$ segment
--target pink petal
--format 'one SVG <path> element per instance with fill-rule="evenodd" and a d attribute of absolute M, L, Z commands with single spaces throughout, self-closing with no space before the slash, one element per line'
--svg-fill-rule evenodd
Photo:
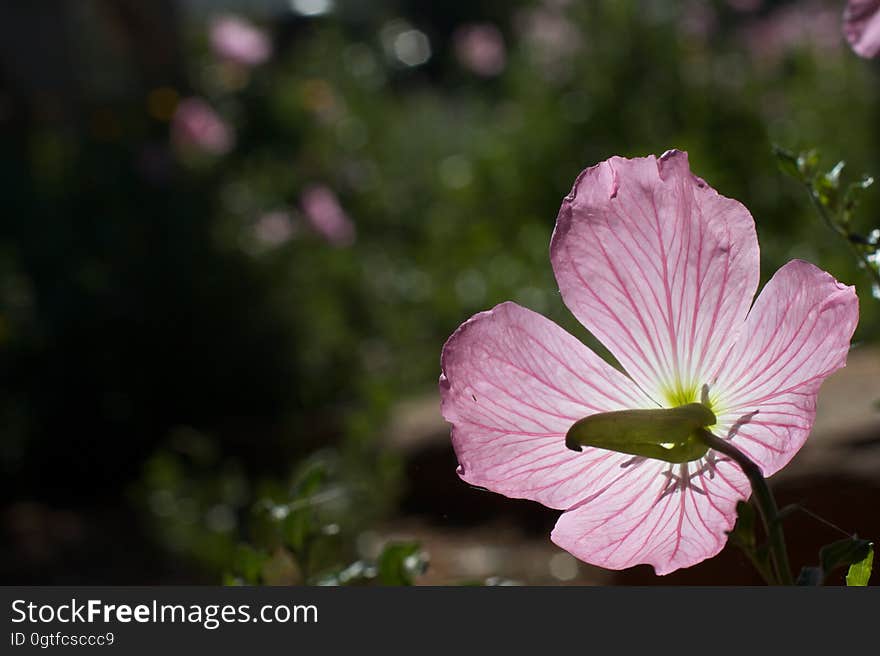
<path fill-rule="evenodd" d="M 506 64 L 506 53 L 504 40 L 501 31 L 492 23 L 471 23 L 458 28 L 453 36 L 456 56 L 464 67 L 477 74 L 485 77 L 496 76 L 503 72 Z"/>
<path fill-rule="evenodd" d="M 746 315 L 759 280 L 759 254 L 754 222 L 747 209 L 734 200 L 723 197 L 690 172 L 686 153 L 671 150 L 658 159 L 652 157 L 629 159 L 614 157 L 583 172 L 562 204 L 551 244 L 551 260 L 564 301 L 579 320 L 613 353 L 633 379 L 654 399 L 664 405 L 681 403 L 679 388 L 696 391 L 717 372 Z"/>
<path fill-rule="evenodd" d="M 182 148 L 194 148 L 215 155 L 222 155 L 226 153 L 235 145 L 235 131 L 226 123 L 206 101 L 197 97 L 191 97 L 181 100 L 176 109 L 171 124 L 171 138 L 176 145 Z"/>
<path fill-rule="evenodd" d="M 843 31 L 847 40 L 858 55 L 867 58 L 875 57 L 880 52 L 880 0 L 849 0 L 843 16 Z"/>
<path fill-rule="evenodd" d="M 220 57 L 243 65 L 250 66 L 261 64 L 271 56 L 272 48 L 271 42 L 265 33 L 243 18 L 235 15 L 221 15 L 212 20 L 210 27 L 210 39 L 213 50 Z"/>
<path fill-rule="evenodd" d="M 513 303 L 504 303 L 465 322 L 447 341 L 442 351 L 440 384 L 443 417 L 453 425 L 452 442 L 460 464 L 458 472 L 464 481 L 515 498 L 531 499 L 564 510 L 632 470 L 620 466 L 633 457 L 589 447 L 580 453 L 565 448 L 564 435 L 575 421 L 592 413 L 628 408 L 657 407 L 629 379 L 603 361 L 577 339 L 546 318 Z"/>
<path fill-rule="evenodd" d="M 722 549 L 736 520 L 736 502 L 749 496 L 748 481 L 739 468 L 729 461 L 702 461 L 673 465 L 651 460 L 631 465 L 635 471 L 625 480 L 562 515 L 551 534 L 552 541 L 582 560 L 610 569 L 622 569 L 643 563 L 652 564 L 657 574 L 663 575 L 714 556 Z"/>
<path fill-rule="evenodd" d="M 845 365 L 851 337 L 858 321 L 858 300 L 853 287 L 842 285 L 829 274 L 804 261 L 794 260 L 781 267 L 763 289 L 748 316 L 744 329 L 715 385 L 718 396 L 716 405 L 721 437 L 739 421 L 748 420 L 736 429 L 733 442 L 762 467 L 765 476 L 771 475 L 787 464 L 804 443 L 813 425 L 819 388 L 824 378 Z"/>
<path fill-rule="evenodd" d="M 309 224 L 315 232 L 332 245 L 339 247 L 349 246 L 353 244 L 356 238 L 356 229 L 350 218 L 344 210 L 332 189 L 323 185 L 310 185 L 301 193 L 300 202 L 304 214 Z"/>

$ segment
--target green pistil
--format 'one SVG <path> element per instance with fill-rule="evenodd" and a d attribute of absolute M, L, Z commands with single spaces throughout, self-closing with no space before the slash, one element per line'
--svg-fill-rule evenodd
<path fill-rule="evenodd" d="M 694 384 L 685 386 L 680 383 L 677 383 L 672 389 L 666 391 L 664 396 L 667 403 L 668 407 L 676 407 L 686 405 L 691 403 L 700 402 L 699 387 Z"/>
<path fill-rule="evenodd" d="M 665 391 L 663 395 L 666 402 L 667 407 L 672 408 L 680 407 L 694 403 L 699 403 L 709 409 L 709 411 L 716 415 L 722 414 L 722 410 L 719 407 L 719 399 L 717 395 L 710 395 L 710 391 L 709 386 L 705 384 L 699 387 L 697 384 L 683 385 L 678 381 L 675 386 Z"/>

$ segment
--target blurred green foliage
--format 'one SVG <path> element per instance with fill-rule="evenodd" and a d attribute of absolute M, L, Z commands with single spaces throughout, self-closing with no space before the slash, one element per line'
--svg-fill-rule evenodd
<path fill-rule="evenodd" d="M 228 582 L 285 582 L 344 577 L 346 563 L 358 562 L 357 531 L 391 512 L 401 483 L 396 457 L 382 449 L 388 414 L 398 399 L 435 390 L 441 343 L 469 315 L 509 298 L 551 317 L 603 351 L 570 316 L 558 295 L 547 253 L 558 206 L 580 170 L 613 155 L 640 156 L 676 148 L 689 151 L 692 169 L 721 193 L 744 202 L 757 221 L 764 281 L 789 258 L 808 258 L 869 297 L 870 286 L 845 246 L 827 238 L 806 197 L 777 170 L 772 143 L 797 151 L 816 146 L 857 173 L 880 173 L 877 67 L 854 56 L 840 39 L 838 3 L 765 2 L 757 11 L 739 11 L 726 2 L 599 0 L 591 2 L 460 3 L 446 13 L 419 3 L 339 3 L 336 11 L 316 18 L 288 15 L 264 19 L 276 47 L 272 60 L 250 71 L 219 64 L 209 50 L 203 16 L 184 24 L 184 78 L 171 93 L 203 96 L 236 132 L 236 147 L 224 156 L 194 155 L 169 149 L 169 116 L 148 114 L 144 98 L 95 103 L 73 129 L 30 117 L 3 133 L 0 169 L 5 204 L 0 243 L 0 411 L 4 428 L 0 464 L 10 489 L 5 499 L 40 498 L 52 504 L 124 504 L 160 548 L 212 577 L 225 570 Z M 471 21 L 492 21 L 504 34 L 507 67 L 498 76 L 478 76 L 455 59 L 454 29 Z M 316 184 L 331 189 L 358 232 L 353 245 L 333 246 L 309 229 L 300 199 L 303 189 Z M 385 581 L 407 582 L 417 548 L 409 545 L 362 569 Z M 408 66 L 395 51 L 396 37 L 419 29 L 431 46 L 424 63 Z M 877 194 L 868 189 L 850 222 L 866 234 L 880 208 Z M 863 301 L 857 340 L 876 339 L 880 306 Z M 264 230 L 268 213 L 283 217 L 281 233 Z"/>
<path fill-rule="evenodd" d="M 844 185 L 840 179 L 846 163 L 841 160 L 828 171 L 820 170 L 820 154 L 814 148 L 796 155 L 778 146 L 775 150 L 781 170 L 800 182 L 805 188 L 819 217 L 830 230 L 837 234 L 849 248 L 855 260 L 871 282 L 871 296 L 876 300 L 880 300 L 880 228 L 872 226 L 871 231 L 863 234 L 855 231 L 853 226 L 862 192 L 873 185 L 874 177 L 866 176 Z"/>

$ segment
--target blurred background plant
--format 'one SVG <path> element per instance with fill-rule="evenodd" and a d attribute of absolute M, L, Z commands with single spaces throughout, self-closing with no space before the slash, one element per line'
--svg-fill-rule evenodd
<path fill-rule="evenodd" d="M 389 540 L 375 528 L 414 513 L 454 525 L 470 502 L 419 497 L 458 484 L 448 442 L 442 443 L 442 469 L 409 460 L 404 445 L 418 431 L 421 398 L 433 423 L 440 345 L 469 314 L 510 298 L 545 314 L 599 348 L 563 307 L 546 254 L 559 203 L 580 170 L 615 154 L 638 156 L 674 147 L 690 151 L 691 167 L 722 193 L 742 201 L 756 218 L 765 275 L 795 256 L 810 260 L 858 287 L 863 303 L 857 341 L 877 339 L 880 305 L 870 303 L 871 283 L 842 243 L 826 238 L 806 197 L 777 170 L 772 144 L 798 151 L 816 146 L 857 173 L 880 173 L 878 68 L 853 56 L 840 35 L 840 2 L 761 0 L 653 0 L 424 2 L 329 0 L 69 0 L 44 5 L 14 0 L 0 6 L 0 182 L 5 200 L 0 235 L 0 399 L 4 583 L 242 582 L 253 583 L 411 582 L 426 564 L 418 544 Z M 870 236 L 880 201 L 869 189 L 850 219 L 852 230 Z M 549 567 L 556 581 L 575 580 L 571 564 L 559 553 Z"/>

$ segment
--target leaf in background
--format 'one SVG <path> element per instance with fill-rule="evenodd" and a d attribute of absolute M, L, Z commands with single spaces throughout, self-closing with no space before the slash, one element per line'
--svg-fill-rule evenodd
<path fill-rule="evenodd" d="M 305 552 L 310 543 L 316 538 L 320 536 L 323 528 L 317 517 L 315 507 L 322 489 L 327 483 L 329 475 L 328 469 L 325 463 L 321 461 L 315 461 L 307 466 L 298 476 L 293 486 L 293 498 L 285 507 L 285 512 L 279 516 L 282 537 L 286 545 L 290 547 L 294 554 L 301 558 L 306 556 Z"/>
<path fill-rule="evenodd" d="M 756 512 L 753 506 L 747 501 L 739 501 L 737 504 L 737 521 L 733 530 L 728 533 L 730 540 L 737 546 L 743 550 L 749 552 L 754 552 L 756 545 L 755 531 L 756 519 Z"/>
<path fill-rule="evenodd" d="M 245 584 L 256 584 L 260 582 L 263 567 L 268 555 L 246 544 L 241 544 L 238 548 L 235 555 L 234 566 L 234 572 L 241 576 Z"/>
<path fill-rule="evenodd" d="M 839 161 L 831 170 L 824 175 L 824 178 L 828 185 L 835 190 L 839 188 L 840 179 L 840 175 L 845 165 L 845 161 Z"/>
<path fill-rule="evenodd" d="M 864 175 L 861 180 L 850 183 L 847 187 L 841 203 L 842 221 L 847 225 L 851 222 L 853 214 L 858 206 L 861 194 L 873 184 L 873 180 L 872 176 Z"/>
<path fill-rule="evenodd" d="M 840 175 L 845 164 L 842 160 L 825 174 L 817 176 L 813 182 L 814 191 L 817 195 L 820 202 L 825 206 L 837 211 L 839 197 Z"/>
<path fill-rule="evenodd" d="M 873 559 L 873 545 L 869 545 L 867 554 L 864 558 L 857 562 L 852 563 L 849 568 L 846 578 L 846 585 L 850 587 L 867 586 L 871 575 Z"/>
<path fill-rule="evenodd" d="M 790 151 L 775 144 L 772 149 L 776 157 L 778 166 L 782 172 L 796 179 L 802 179 L 800 170 L 798 166 L 798 158 Z"/>
<path fill-rule="evenodd" d="M 802 176 L 806 180 L 811 180 L 815 175 L 820 159 L 820 152 L 816 149 L 812 149 L 800 153 L 797 157 L 797 167 Z"/>
<path fill-rule="evenodd" d="M 327 480 L 328 476 L 327 466 L 321 461 L 310 463 L 298 477 L 294 485 L 295 493 L 295 497 L 300 499 L 310 497 L 317 493 Z"/>
<path fill-rule="evenodd" d="M 290 512 L 282 521 L 282 533 L 285 543 L 292 549 L 294 553 L 301 553 L 305 547 L 309 539 L 313 533 L 312 513 L 310 507 L 306 506 L 295 509 Z"/>
<path fill-rule="evenodd" d="M 833 542 L 821 548 L 819 554 L 820 566 L 803 567 L 797 581 L 797 585 L 822 585 L 836 569 L 864 562 L 872 556 L 872 544 L 868 541 L 854 537 L 850 537 Z M 870 561 L 867 566 L 870 575 Z M 854 580 L 858 575 L 854 573 Z M 846 579 L 849 581 L 849 574 Z"/>
<path fill-rule="evenodd" d="M 849 566 L 866 558 L 872 547 L 871 542 L 853 537 L 836 541 L 821 548 L 819 554 L 821 567 L 824 573 L 825 578 L 835 570 L 839 568 Z"/>
<path fill-rule="evenodd" d="M 378 559 L 378 576 L 380 584 L 388 586 L 408 586 L 413 585 L 414 577 L 423 573 L 427 567 L 427 559 L 417 542 L 398 542 L 388 544 L 383 550 Z"/>
<path fill-rule="evenodd" d="M 769 552 L 766 545 L 758 546 L 755 531 L 757 520 L 756 508 L 748 501 L 738 501 L 737 506 L 737 521 L 733 530 L 728 533 L 730 542 L 745 554 L 766 581 L 770 583 L 773 578 L 770 567 Z"/>

